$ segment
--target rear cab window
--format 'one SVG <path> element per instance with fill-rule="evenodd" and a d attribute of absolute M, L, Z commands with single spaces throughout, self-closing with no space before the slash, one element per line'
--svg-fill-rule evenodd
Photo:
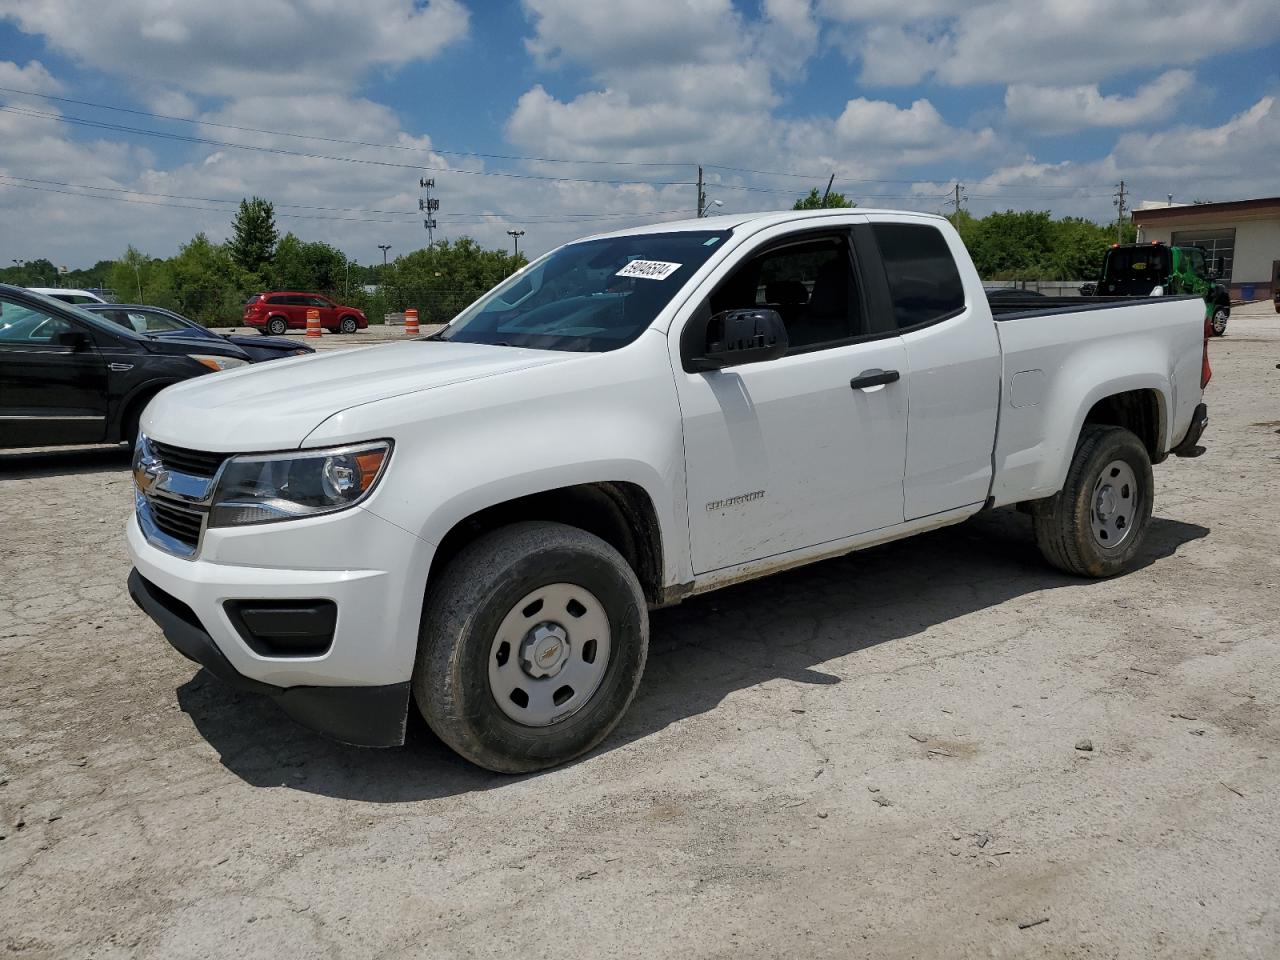
<path fill-rule="evenodd" d="M 895 322 L 899 331 L 919 328 L 954 317 L 963 311 L 966 303 L 962 280 L 953 255 L 942 232 L 935 227 L 925 224 L 874 222 L 871 226 L 881 257 L 891 298 Z"/>

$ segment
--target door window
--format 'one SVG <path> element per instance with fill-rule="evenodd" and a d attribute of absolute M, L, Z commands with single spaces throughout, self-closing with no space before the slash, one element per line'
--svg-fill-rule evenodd
<path fill-rule="evenodd" d="M 712 314 L 731 309 L 769 308 L 778 312 L 787 330 L 790 352 L 800 352 L 844 342 L 862 332 L 861 309 L 848 239 L 841 233 L 807 239 L 771 249 L 752 258 L 737 269 L 709 298 L 709 309 Z"/>
<path fill-rule="evenodd" d="M 53 316 L 36 309 L 11 301 L 0 299 L 0 342 L 24 344 L 48 344 L 59 334 L 73 331 L 74 327 L 70 322 L 60 317 Z"/>
<path fill-rule="evenodd" d="M 893 303 L 895 319 L 899 330 L 919 327 L 955 316 L 965 308 L 965 297 L 962 282 L 953 256 L 941 231 L 931 226 L 915 223 L 873 223 L 872 229 L 880 251 Z"/>

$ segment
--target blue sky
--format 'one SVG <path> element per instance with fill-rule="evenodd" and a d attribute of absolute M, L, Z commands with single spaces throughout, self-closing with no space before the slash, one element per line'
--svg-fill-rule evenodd
<path fill-rule="evenodd" d="M 238 198 L 256 194 L 275 201 L 281 228 L 329 242 L 366 263 L 389 241 L 395 256 L 426 243 L 417 207 L 419 175 L 436 178 L 441 237 L 474 236 L 486 245 L 508 245 L 507 230 L 525 229 L 524 248 L 533 254 L 583 234 L 693 213 L 695 164 L 702 163 L 721 213 L 778 208 L 835 172 L 838 189 L 862 204 L 940 211 L 959 181 L 975 214 L 1012 207 L 1109 219 L 1115 185 L 1123 177 L 1135 199 L 1231 199 L 1280 194 L 1280 23 L 1273 0 L 1130 0 L 1120 5 L 1100 0 L 494 0 L 379 0 L 343 5 L 326 0 L 225 0 L 218 4 L 174 4 L 164 0 L 0 2 L 0 135 L 0 262 L 45 256 L 74 267 L 119 254 L 131 243 L 153 255 L 169 255 L 198 230 L 222 239 Z"/>

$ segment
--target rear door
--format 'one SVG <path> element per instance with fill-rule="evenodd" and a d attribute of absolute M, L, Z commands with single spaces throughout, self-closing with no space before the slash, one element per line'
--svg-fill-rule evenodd
<path fill-rule="evenodd" d="M 0 445 L 9 447 L 101 442 L 107 433 L 108 389 L 106 364 L 87 329 L 73 320 L 0 294 Z"/>
<path fill-rule="evenodd" d="M 907 416 L 904 348 L 895 330 L 874 330 L 856 271 L 850 225 L 794 233 L 782 228 L 764 234 L 756 248 L 713 288 L 684 324 L 673 325 L 677 390 L 683 416 L 692 565 L 697 574 L 775 556 L 903 522 L 902 478 Z M 686 372 L 678 354 L 679 336 L 685 325 L 706 323 L 710 315 L 730 308 L 768 307 L 779 311 L 789 331 L 790 350 L 783 358 L 710 372 Z M 855 388 L 853 381 L 874 371 L 895 371 L 901 381 Z"/>
<path fill-rule="evenodd" d="M 910 374 L 904 485 L 904 516 L 908 520 L 984 502 L 990 491 L 993 452 L 1000 395 L 1001 362 L 998 339 L 984 293 L 974 276 L 972 289 L 966 289 L 956 262 L 967 255 L 958 238 L 939 229 L 932 220 L 906 217 L 875 217 L 871 226 L 882 264 L 890 319 L 900 333 Z"/>
<path fill-rule="evenodd" d="M 272 314 L 277 312 L 285 316 L 289 328 L 305 327 L 305 298 L 297 295 L 283 295 L 272 299 L 273 307 Z"/>

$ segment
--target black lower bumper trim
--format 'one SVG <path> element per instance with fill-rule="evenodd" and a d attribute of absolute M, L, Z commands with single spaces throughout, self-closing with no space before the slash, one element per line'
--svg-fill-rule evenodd
<path fill-rule="evenodd" d="M 236 689 L 269 695 L 295 720 L 335 740 L 359 746 L 397 746 L 404 742 L 410 695 L 410 682 L 375 686 L 308 686 L 280 687 L 247 677 L 237 671 L 212 639 L 190 607 L 148 581 L 135 568 L 128 578 L 128 589 L 133 600 L 161 629 L 169 643 L 180 653 Z"/>
<path fill-rule="evenodd" d="M 1198 404 L 1194 411 L 1191 424 L 1186 435 L 1178 445 L 1173 448 L 1170 452 L 1179 457 L 1197 457 L 1205 453 L 1205 448 L 1197 444 L 1208 424 L 1207 404 L 1203 403 Z"/>

